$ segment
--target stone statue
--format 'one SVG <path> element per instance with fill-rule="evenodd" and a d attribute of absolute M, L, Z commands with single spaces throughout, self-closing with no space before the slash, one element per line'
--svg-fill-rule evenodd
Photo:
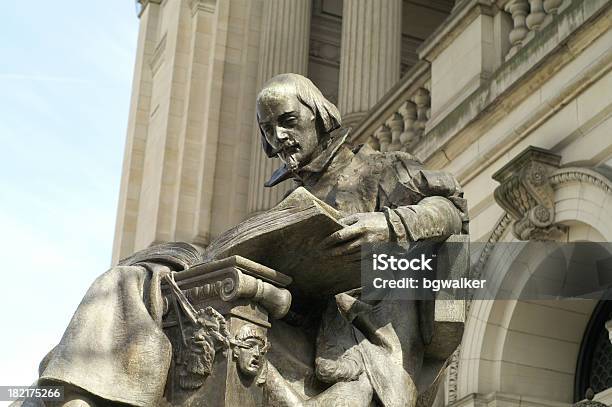
<path fill-rule="evenodd" d="M 70 383 L 71 405 L 106 405 L 112 403 L 140 406 L 171 405 L 194 406 L 412 406 L 430 404 L 447 358 L 460 339 L 435 337 L 434 301 L 395 299 L 392 291 L 383 301 L 366 301 L 358 288 L 309 303 L 307 307 L 291 311 L 291 278 L 260 264 L 238 257 L 219 259 L 187 243 L 171 243 L 145 249 L 124 260 L 96 280 L 81 303 L 58 346 L 41 362 L 39 383 Z M 424 240 L 443 241 L 452 235 L 468 234 L 467 205 L 457 181 L 448 173 L 426 170 L 416 158 L 405 152 L 380 153 L 367 145 L 353 147 L 347 143 L 350 130 L 342 128 L 339 112 L 306 77 L 295 74 L 280 74 L 266 83 L 257 98 L 257 117 L 263 149 L 269 157 L 279 157 L 283 164 L 265 185 L 270 187 L 289 179 L 341 213 L 342 228 L 324 239 L 319 248 L 349 261 L 359 259 L 362 244 L 394 242 L 406 244 Z M 448 342 L 444 352 L 439 351 L 444 340 Z"/>
<path fill-rule="evenodd" d="M 237 361 L 240 371 L 247 376 L 255 377 L 261 374 L 265 364 L 265 355 L 269 347 L 267 339 L 260 329 L 250 324 L 246 324 L 240 329 L 235 337 L 233 351 L 233 356 Z"/>
<path fill-rule="evenodd" d="M 381 153 L 366 145 L 352 148 L 345 143 L 349 132 L 341 128 L 339 112 L 307 78 L 292 73 L 273 77 L 258 94 L 257 111 L 263 147 L 268 156 L 278 156 L 283 164 L 265 185 L 272 186 L 289 178 L 347 216 L 340 221 L 347 226 L 330 236 L 323 244 L 328 247 L 332 255 L 343 256 L 358 255 L 363 243 L 392 242 L 404 243 L 426 239 L 443 240 L 451 235 L 467 233 L 467 209 L 460 187 L 450 174 L 425 170 L 413 156 L 403 152 Z M 306 385 L 294 400 L 309 400 L 305 405 L 328 405 L 326 393 L 330 393 L 330 400 L 350 399 L 347 405 L 369 405 L 374 400 L 383 406 L 415 406 L 420 390 L 430 388 L 434 382 L 421 384 L 425 349 L 432 340 L 434 319 L 433 304 L 423 301 L 405 301 L 389 298 L 372 306 L 360 301 L 358 293 L 337 295 L 317 320 L 318 335 L 316 340 L 315 375 L 318 380 L 332 386 L 314 397 L 307 396 L 314 391 Z M 289 402 L 281 381 L 275 381 L 276 385 L 267 387 L 284 396 L 285 402 L 274 399 L 279 405 L 301 405 L 302 401 Z M 281 375 L 294 376 L 294 367 L 279 359 Z M 356 309 L 362 310 L 346 319 Z M 282 346 L 273 342 L 272 348 Z"/>

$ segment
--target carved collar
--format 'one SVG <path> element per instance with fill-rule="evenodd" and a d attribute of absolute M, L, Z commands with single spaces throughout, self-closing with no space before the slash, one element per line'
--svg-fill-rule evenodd
<path fill-rule="evenodd" d="M 328 146 L 316 157 L 303 167 L 294 172 L 290 171 L 285 164 L 276 170 L 274 172 L 269 180 L 263 185 L 266 187 L 272 187 L 288 179 L 293 178 L 301 179 L 311 173 L 318 173 L 322 172 L 332 159 L 338 150 L 345 142 L 349 134 L 350 129 L 341 128 L 335 131 Z"/>

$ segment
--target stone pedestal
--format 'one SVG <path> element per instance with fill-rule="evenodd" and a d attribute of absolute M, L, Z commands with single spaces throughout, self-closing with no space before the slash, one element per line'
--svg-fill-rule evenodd
<path fill-rule="evenodd" d="M 238 362 L 239 354 L 244 348 L 245 338 L 261 337 L 262 341 L 260 351 L 264 354 L 267 342 L 267 331 L 271 327 L 270 320 L 283 317 L 288 311 L 291 303 L 291 294 L 282 288 L 291 282 L 291 278 L 266 267 L 237 256 L 223 260 L 195 267 L 175 275 L 176 283 L 189 303 L 198 311 L 207 314 L 205 326 L 213 327 L 208 336 L 216 350 L 212 355 L 212 364 L 199 370 L 205 374 L 194 374 L 202 364 L 198 358 L 205 346 L 193 346 L 194 330 L 202 327 L 191 322 L 167 284 L 161 286 L 164 294 L 164 330 L 173 344 L 173 359 L 166 387 L 165 396 L 171 405 L 190 406 L 223 407 L 243 406 L 248 407 L 262 406 L 263 388 L 257 384 L 259 375 L 246 372 Z M 264 366 L 263 357 L 260 361 Z"/>
<path fill-rule="evenodd" d="M 341 49 L 339 95 L 339 108 L 342 115 L 344 127 L 354 127 L 365 115 L 370 108 L 400 79 L 401 10 L 402 0 L 352 0 L 343 2 L 342 44 Z"/>

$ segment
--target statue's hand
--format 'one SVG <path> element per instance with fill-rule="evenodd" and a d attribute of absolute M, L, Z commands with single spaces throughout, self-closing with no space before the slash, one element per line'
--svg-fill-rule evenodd
<path fill-rule="evenodd" d="M 331 254 L 335 256 L 345 255 L 359 252 L 362 245 L 369 243 L 381 243 L 389 241 L 390 236 L 386 218 L 384 214 L 379 212 L 356 213 L 340 220 L 346 227 L 332 234 L 322 242 L 323 246 L 331 249 Z"/>

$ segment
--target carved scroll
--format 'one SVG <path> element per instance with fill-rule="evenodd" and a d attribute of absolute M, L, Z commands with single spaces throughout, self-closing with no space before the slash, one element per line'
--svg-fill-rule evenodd
<path fill-rule="evenodd" d="M 564 233 L 564 227 L 555 224 L 554 191 L 549 176 L 553 170 L 558 168 L 561 157 L 546 150 L 534 147 L 530 147 L 493 175 L 493 179 L 499 182 L 500 186 L 494 192 L 495 199 L 499 205 L 509 213 L 513 221 L 513 231 L 516 237 L 521 240 L 548 240 Z"/>

